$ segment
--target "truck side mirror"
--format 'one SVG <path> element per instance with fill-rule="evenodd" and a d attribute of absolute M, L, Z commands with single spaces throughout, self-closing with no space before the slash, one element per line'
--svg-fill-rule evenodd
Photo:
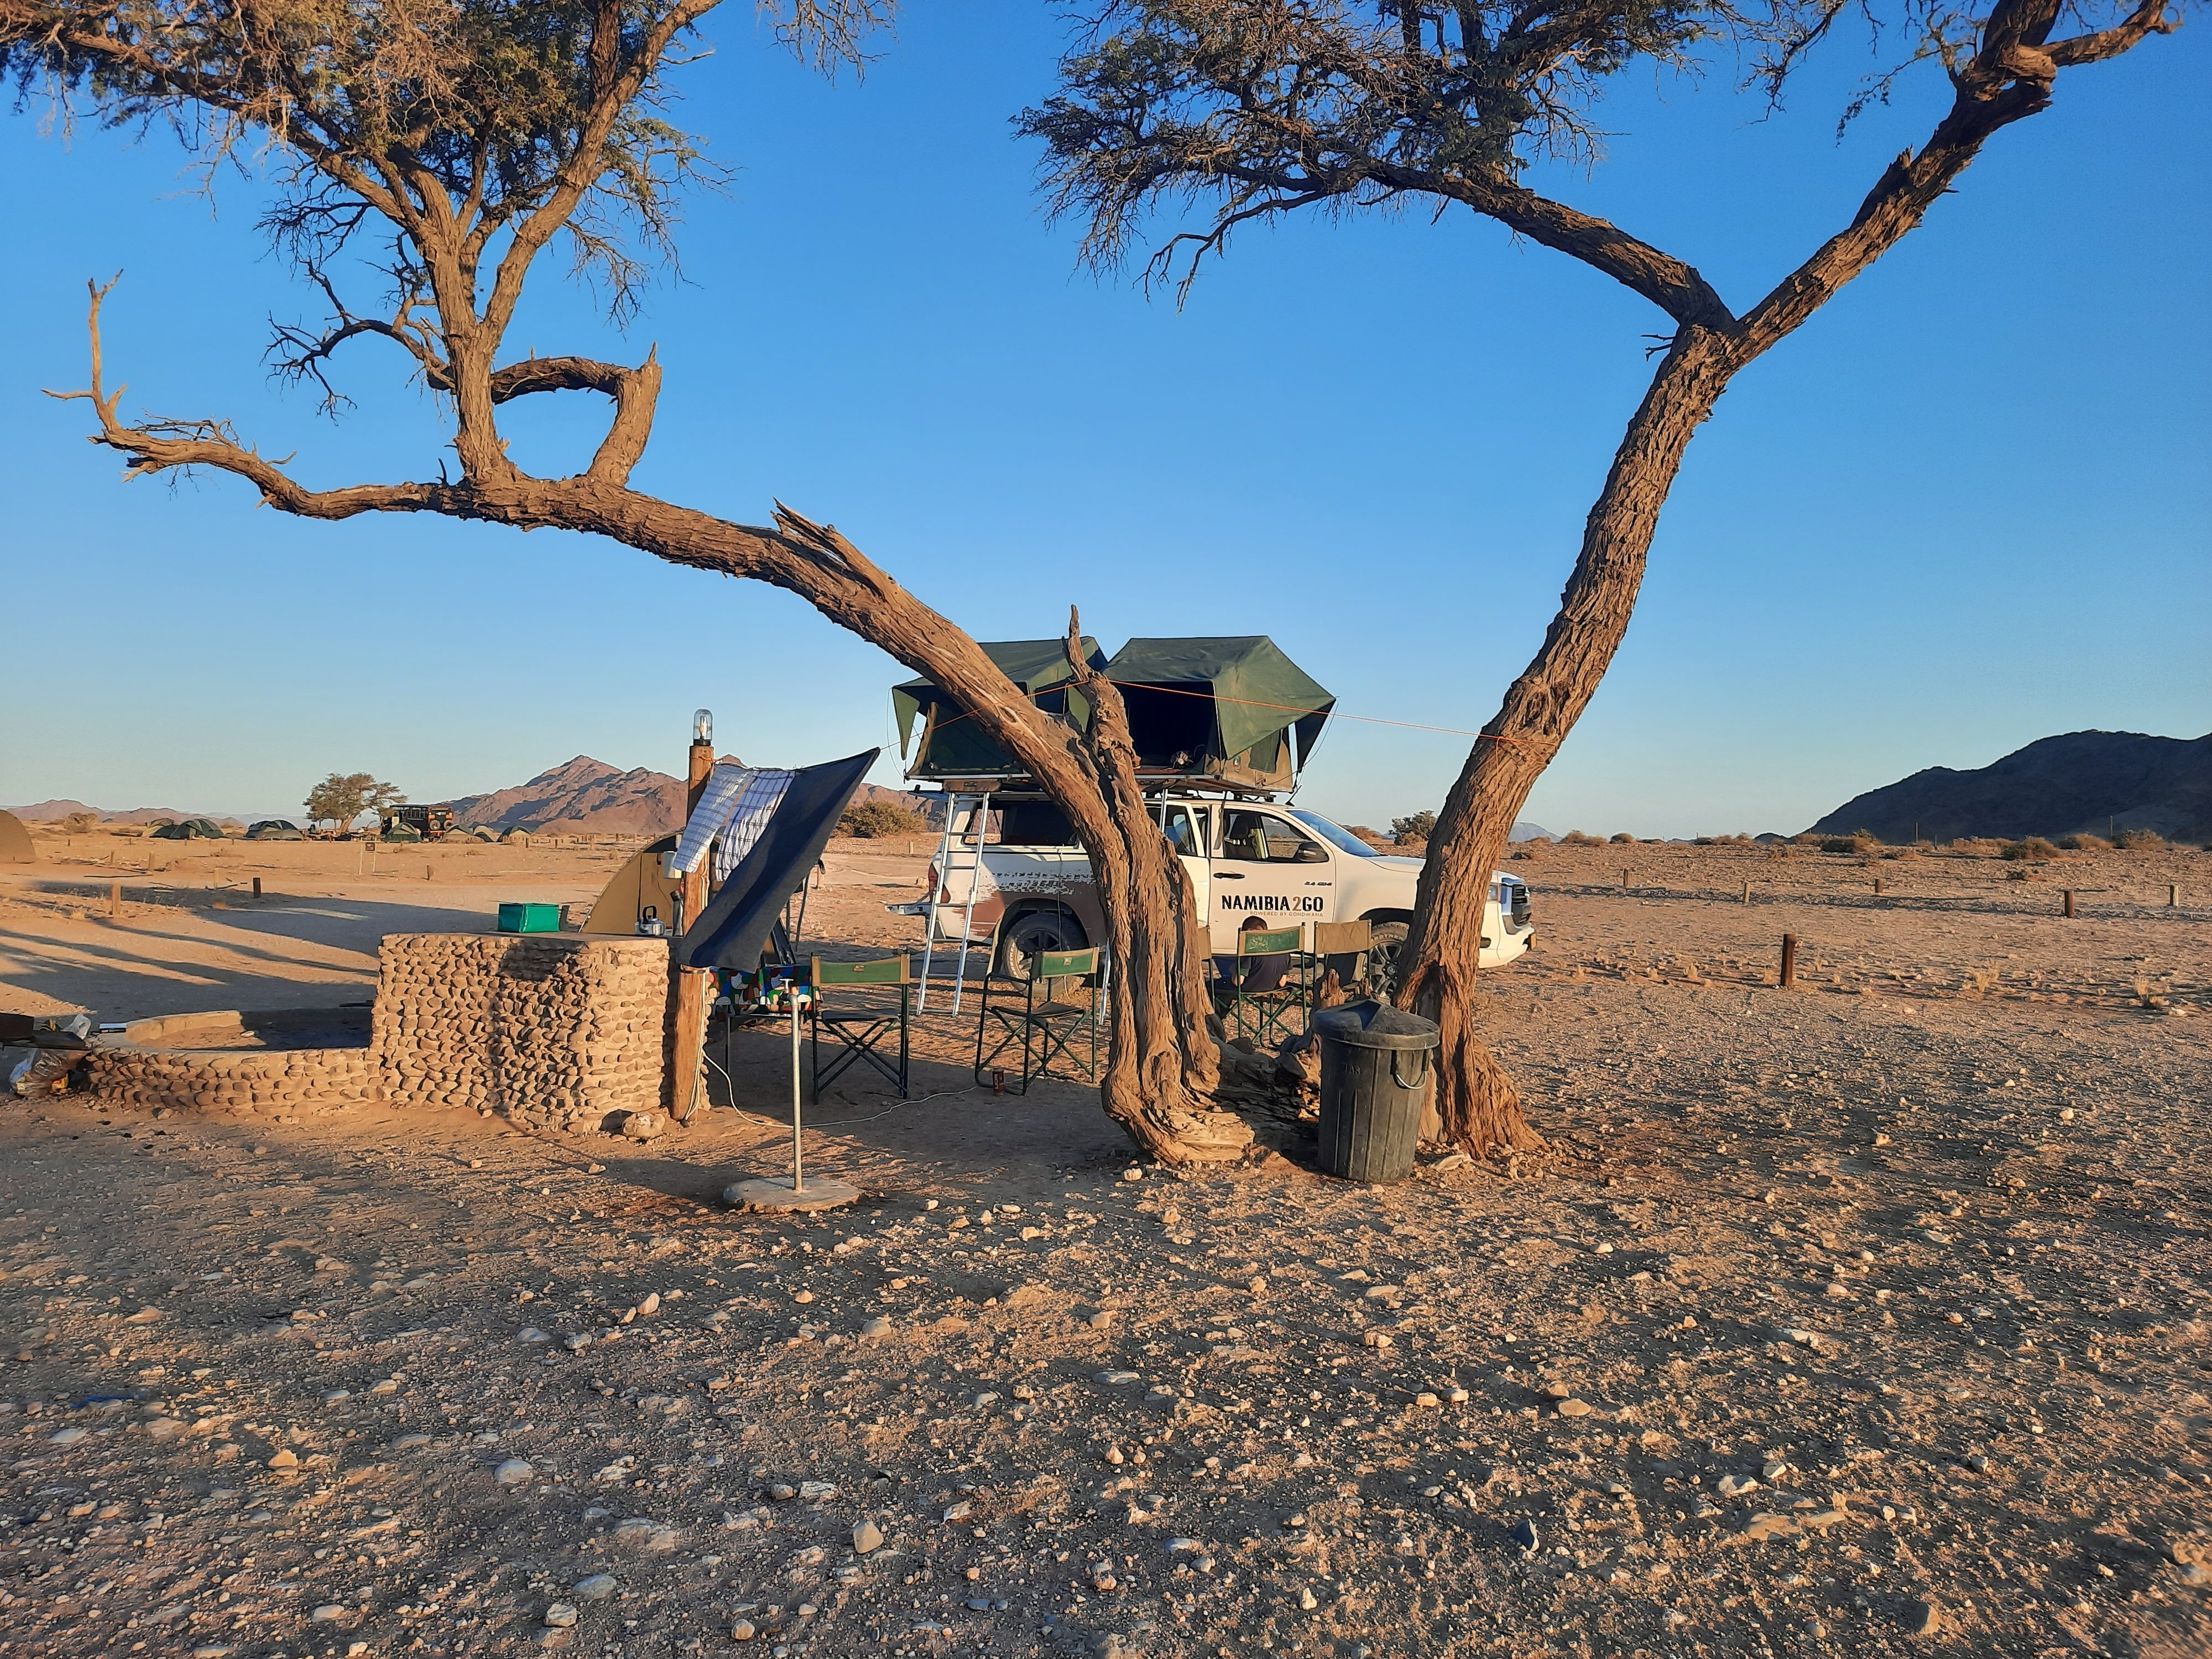
<path fill-rule="evenodd" d="M 1328 862 L 1328 854 L 1322 848 L 1310 842 L 1301 842 L 1294 861 L 1304 864 Z"/>

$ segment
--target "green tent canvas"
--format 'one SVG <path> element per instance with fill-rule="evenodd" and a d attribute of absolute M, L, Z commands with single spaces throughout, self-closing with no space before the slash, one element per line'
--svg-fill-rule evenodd
<path fill-rule="evenodd" d="M 1334 707 L 1334 696 L 1311 679 L 1266 635 L 1135 639 L 1127 642 L 1106 665 L 1106 676 L 1122 693 L 1141 769 L 1146 773 L 1203 777 L 1272 789 L 1288 788 L 1310 757 Z"/>
<path fill-rule="evenodd" d="M 915 678 L 893 688 L 894 708 L 902 758 L 912 755 L 907 776 L 934 781 L 1020 775 L 1023 769 L 983 732 L 951 696 L 927 678 Z M 1066 689 L 1073 674 L 1064 639 L 980 643 L 995 665 L 1047 714 L 1079 721 L 1088 715 L 1083 699 Z M 1096 641 L 1085 636 L 1081 645 L 1092 668 L 1103 668 L 1106 659 Z"/>

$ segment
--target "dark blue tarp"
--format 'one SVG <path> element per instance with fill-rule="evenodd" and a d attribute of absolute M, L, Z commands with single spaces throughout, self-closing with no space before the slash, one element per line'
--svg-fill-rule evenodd
<path fill-rule="evenodd" d="M 754 847 L 729 875 L 719 892 L 677 944 L 677 960 L 685 967 L 751 973 L 758 970 L 772 931 L 790 896 L 799 891 L 823 851 L 851 798 L 881 750 L 872 750 L 849 758 L 798 769 Z"/>

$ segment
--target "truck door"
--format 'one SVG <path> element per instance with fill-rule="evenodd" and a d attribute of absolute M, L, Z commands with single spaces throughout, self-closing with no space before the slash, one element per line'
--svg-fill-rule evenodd
<path fill-rule="evenodd" d="M 1211 811 L 1205 805 L 1170 802 L 1162 808 L 1162 823 L 1164 833 L 1176 849 L 1186 874 L 1191 883 L 1197 915 L 1203 920 L 1208 914 L 1210 884 Z"/>
<path fill-rule="evenodd" d="M 1247 916 L 1257 915 L 1271 927 L 1334 919 L 1335 870 L 1329 850 L 1287 817 L 1258 808 L 1224 808 L 1219 851 L 1212 863 L 1211 902 L 1208 910 L 1210 943 L 1217 955 L 1233 954 L 1237 930 Z"/>

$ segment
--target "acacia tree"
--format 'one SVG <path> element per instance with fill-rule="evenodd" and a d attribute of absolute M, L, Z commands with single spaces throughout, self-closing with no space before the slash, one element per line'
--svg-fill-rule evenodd
<path fill-rule="evenodd" d="M 1189 281 L 1238 226 L 1310 209 L 1339 213 L 1415 204 L 1471 211 L 1625 284 L 1666 313 L 1671 331 L 1592 508 L 1557 613 L 1538 651 L 1484 727 L 1434 824 L 1396 996 L 1443 1026 L 1439 1101 L 1447 1133 L 1476 1152 L 1540 1146 L 1471 1016 L 1480 934 L 1491 873 L 1530 790 L 1593 696 L 1627 627 L 1660 513 L 1690 441 L 1731 380 L 1912 229 L 1996 132 L 2049 106 L 2061 71 L 2109 59 L 2176 27 L 2178 0 L 1895 1 L 1887 18 L 1869 0 L 1107 0 L 1060 68 L 1060 93 L 1017 122 L 1045 146 L 1048 188 L 1056 210 L 1087 221 L 1086 256 L 1102 266 L 1122 264 L 1161 211 L 1202 207 L 1204 228 L 1173 235 L 1141 262 L 1146 277 Z M 1596 156 L 1591 109 L 1609 78 L 1641 64 L 1692 69 L 1727 52 L 1750 49 L 1755 79 L 1776 101 L 1810 49 L 1855 14 L 1899 46 L 1893 67 L 1867 85 L 1846 120 L 1917 64 L 1937 64 L 1950 79 L 1952 101 L 1923 143 L 1888 164 L 1850 221 L 1745 310 L 1736 311 L 1688 261 L 1528 185 L 1532 163 Z"/>
<path fill-rule="evenodd" d="M 121 453 L 132 479 L 201 467 L 242 478 L 276 510 L 333 521 L 374 513 L 431 513 L 521 529 L 558 528 L 600 535 L 669 562 L 778 586 L 945 688 L 1062 806 L 1090 854 L 1116 970 L 1103 1104 L 1143 1148 L 1170 1164 L 1236 1155 L 1239 1125 L 1211 1108 L 1218 1054 L 1206 1030 L 1199 938 L 1178 859 L 1145 809 L 1117 691 L 1076 664 L 1094 714 L 1082 732 L 1040 713 L 966 634 L 908 592 L 834 528 L 777 504 L 772 526 L 739 524 L 635 490 L 629 482 L 651 434 L 663 367 L 653 354 L 633 366 L 575 356 L 509 357 L 504 343 L 539 257 L 562 239 L 619 321 L 635 313 L 643 285 L 670 256 L 683 195 L 710 177 L 697 141 L 669 119 L 670 73 L 690 56 L 713 0 L 0 0 L 0 66 L 24 99 L 49 99 L 119 125 L 167 125 L 210 171 L 233 162 L 264 170 L 270 188 L 262 227 L 331 307 L 319 325 L 280 327 L 271 350 L 275 370 L 338 404 L 332 356 L 358 340 L 394 347 L 439 402 L 459 476 L 311 488 L 218 418 L 123 417 L 103 379 L 98 286 L 91 295 L 91 381 L 92 441 Z M 589 463 L 568 477 L 533 477 L 511 459 L 498 425 L 501 407 L 525 397 L 581 391 L 608 398 L 612 416 Z M 827 71 L 858 65 L 895 0 L 784 0 L 760 5 L 777 42 Z M 380 272 L 381 306 L 356 311 L 343 293 L 366 270 Z"/>
<path fill-rule="evenodd" d="M 392 784 L 379 781 L 368 773 L 343 775 L 333 772 L 310 789 L 303 804 L 309 819 L 314 823 L 334 822 L 343 829 L 364 813 L 404 803 L 405 798 Z"/>

